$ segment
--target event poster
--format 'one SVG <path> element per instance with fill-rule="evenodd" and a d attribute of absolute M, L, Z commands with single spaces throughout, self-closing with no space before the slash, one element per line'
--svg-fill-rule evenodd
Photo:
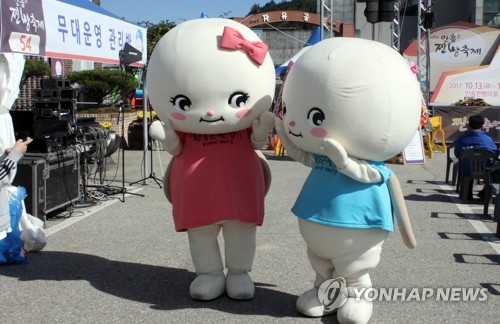
<path fill-rule="evenodd" d="M 16 52 L 31 55 L 45 56 L 46 34 L 46 24 L 41 1 L 13 0 L 2 0 L 1 2 L 1 52 Z"/>
<path fill-rule="evenodd" d="M 32 1 L 24 0 L 1 0 L 1 7 L 2 12 L 1 19 L 2 36 L 1 45 L 1 52 L 15 52 L 29 55 L 46 56 L 64 59 L 73 59 L 118 64 L 120 63 L 119 53 L 124 47 L 127 42 L 136 49 L 145 54 L 147 47 L 147 29 L 140 26 L 123 20 L 91 3 L 81 7 L 63 1 L 49 0 Z M 144 66 L 148 57 L 144 54 L 142 60 L 131 65 Z"/>
<path fill-rule="evenodd" d="M 483 125 L 483 129 L 496 143 L 500 143 L 500 106 L 482 107 L 484 106 L 444 106 L 440 107 L 436 106 L 433 109 L 433 116 L 442 116 L 442 122 L 445 135 L 445 142 L 449 143 L 454 141 L 461 135 L 468 130 L 468 117 L 475 115 L 482 115 L 485 119 L 485 124 Z"/>

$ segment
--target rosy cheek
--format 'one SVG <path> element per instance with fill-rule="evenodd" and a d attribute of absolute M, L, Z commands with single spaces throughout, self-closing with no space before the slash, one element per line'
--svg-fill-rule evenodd
<path fill-rule="evenodd" d="M 316 137 L 323 137 L 323 138 L 327 136 L 327 131 L 325 129 L 317 127 L 318 128 L 314 128 L 311 130 L 311 134 Z"/>
<path fill-rule="evenodd" d="M 251 114 L 251 110 L 249 109 L 243 109 L 239 110 L 236 114 L 237 119 L 238 118 L 242 118 L 247 116 Z"/>
<path fill-rule="evenodd" d="M 173 112 L 172 114 L 171 112 L 171 117 L 174 119 L 181 121 L 185 120 L 187 117 L 187 116 L 179 112 Z"/>

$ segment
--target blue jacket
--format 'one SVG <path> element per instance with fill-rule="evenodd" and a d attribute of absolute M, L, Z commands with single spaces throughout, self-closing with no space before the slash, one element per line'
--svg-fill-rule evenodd
<path fill-rule="evenodd" d="M 469 130 L 457 139 L 454 144 L 454 155 L 458 158 L 462 152 L 464 150 L 472 148 L 485 148 L 490 150 L 498 155 L 499 153 L 496 145 L 491 137 L 487 135 L 484 131 L 480 130 Z"/>

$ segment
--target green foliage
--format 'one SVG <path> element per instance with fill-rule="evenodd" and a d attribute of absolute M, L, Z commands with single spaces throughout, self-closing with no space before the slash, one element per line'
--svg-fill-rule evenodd
<path fill-rule="evenodd" d="M 316 13 L 317 11 L 317 0 L 301 0 L 281 1 L 280 3 L 276 3 L 274 0 L 272 0 L 262 6 L 256 3 L 252 6 L 250 11 L 248 15 L 256 14 L 258 13 L 271 11 L 290 10 L 296 10 L 309 12 Z"/>
<path fill-rule="evenodd" d="M 42 77 L 51 75 L 51 69 L 50 65 L 46 62 L 37 58 L 28 58 L 25 60 L 25 64 L 20 84 L 21 89 L 30 77 Z"/>
<path fill-rule="evenodd" d="M 261 6 L 256 3 L 251 8 L 247 16 L 260 13 L 272 11 L 282 11 L 289 10 L 309 12 L 313 13 L 317 13 L 317 0 L 300 0 L 282 1 L 278 3 L 272 0 Z M 315 27 L 310 24 L 297 22 L 282 22 L 275 24 L 280 28 L 294 28 L 311 29 Z"/>
<path fill-rule="evenodd" d="M 143 22 L 139 22 L 139 26 L 140 25 L 144 27 L 147 28 L 147 53 L 148 61 L 154 48 L 163 35 L 176 26 L 175 23 L 168 20 L 163 20 L 157 24 L 154 24 L 147 21 Z"/>
<path fill-rule="evenodd" d="M 107 69 L 102 69 L 100 70 L 94 70 L 76 71 L 69 73 L 68 78 L 72 84 L 77 83 L 88 96 L 97 102 L 97 106 L 102 106 L 104 99 L 117 91 L 121 96 L 123 98 L 129 98 L 139 85 L 137 81 L 132 74 L 124 71 Z M 114 104 L 120 98 L 116 98 Z"/>

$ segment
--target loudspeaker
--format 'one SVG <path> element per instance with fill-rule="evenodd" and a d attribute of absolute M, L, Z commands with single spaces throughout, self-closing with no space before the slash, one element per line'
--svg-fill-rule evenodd
<path fill-rule="evenodd" d="M 48 89 L 65 88 L 69 88 L 70 86 L 70 82 L 68 79 L 56 78 L 50 78 L 46 79 L 41 79 L 40 81 L 40 85 L 42 89 Z"/>
<path fill-rule="evenodd" d="M 31 158 L 25 157 L 18 162 L 16 175 L 12 185 L 25 187 L 27 191 L 27 196 L 24 201 L 25 202 L 26 212 L 40 219 L 45 222 L 45 178 L 44 174 L 46 167 L 46 163 L 45 159 L 38 157 Z"/>
<path fill-rule="evenodd" d="M 79 156 L 76 150 L 71 149 L 48 153 L 27 153 L 18 164 L 18 169 L 13 184 L 17 186 L 22 186 L 27 189 L 28 195 L 25 200 L 26 210 L 28 213 L 44 221 L 48 213 L 66 206 L 80 199 L 80 179 Z"/>

